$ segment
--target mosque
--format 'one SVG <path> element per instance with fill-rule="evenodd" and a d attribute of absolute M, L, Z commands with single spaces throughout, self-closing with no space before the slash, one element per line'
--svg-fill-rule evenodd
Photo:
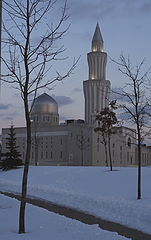
<path fill-rule="evenodd" d="M 31 165 L 44 165 L 67 166 L 106 166 L 105 149 L 99 134 L 94 131 L 96 112 L 100 111 L 108 106 L 110 94 L 111 85 L 109 80 L 106 80 L 106 73 L 107 53 L 103 51 L 103 40 L 99 25 L 97 24 L 92 41 L 92 49 L 87 55 L 89 71 L 89 79 L 83 82 L 83 86 L 85 101 L 85 120 L 78 119 L 78 120 L 71 119 L 59 124 L 58 104 L 52 97 L 45 93 L 44 93 L 36 98 L 31 114 L 32 128 L 32 140 L 31 159 L 30 161 Z M 113 166 L 134 166 L 137 164 L 136 141 L 135 131 L 129 128 L 122 126 L 113 128 L 114 133 L 111 137 L 111 151 Z M 18 147 L 23 159 L 25 158 L 26 142 L 26 127 L 18 127 L 20 128 L 15 128 Z M 142 146 L 142 165 L 151 165 L 151 152 L 149 147 Z M 6 140 L 8 131 L 8 128 L 2 128 L 2 151 L 6 152 Z"/>

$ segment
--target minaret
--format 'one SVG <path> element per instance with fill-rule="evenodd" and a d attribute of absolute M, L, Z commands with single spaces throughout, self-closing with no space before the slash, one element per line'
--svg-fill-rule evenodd
<path fill-rule="evenodd" d="M 95 117 L 97 112 L 102 110 L 106 107 L 108 106 L 110 89 L 110 81 L 106 79 L 106 71 L 107 55 L 103 50 L 103 40 L 100 29 L 98 23 L 97 23 L 94 35 L 92 41 L 92 50 L 91 52 L 87 54 L 88 63 L 89 71 L 89 80 L 83 82 L 84 93 L 85 101 L 85 122 L 88 124 L 93 125 L 95 122 Z"/>

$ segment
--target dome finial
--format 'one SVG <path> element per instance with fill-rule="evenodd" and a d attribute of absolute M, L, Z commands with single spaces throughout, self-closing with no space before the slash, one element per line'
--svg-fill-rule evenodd
<path fill-rule="evenodd" d="M 102 53 L 103 49 L 103 40 L 100 29 L 98 22 L 97 23 L 96 28 L 93 36 L 92 43 L 92 51 L 95 52 L 99 51 L 100 52 L 101 51 Z"/>

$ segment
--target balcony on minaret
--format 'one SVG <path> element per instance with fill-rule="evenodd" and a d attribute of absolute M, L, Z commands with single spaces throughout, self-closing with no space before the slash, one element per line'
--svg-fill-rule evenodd
<path fill-rule="evenodd" d="M 94 41 L 92 44 L 92 52 L 103 52 L 103 47 L 100 43 L 99 41 Z"/>

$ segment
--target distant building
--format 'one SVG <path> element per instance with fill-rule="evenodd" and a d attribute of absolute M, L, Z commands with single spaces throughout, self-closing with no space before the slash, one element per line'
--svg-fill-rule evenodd
<path fill-rule="evenodd" d="M 92 40 L 92 51 L 88 55 L 89 75 L 89 79 L 83 82 L 85 102 L 85 120 L 77 120 L 71 119 L 62 124 L 59 124 L 58 104 L 52 97 L 45 93 L 37 97 L 34 103 L 31 114 L 32 130 L 32 138 L 31 159 L 30 163 L 33 165 L 41 165 L 82 166 L 80 165 L 89 166 L 106 166 L 105 149 L 102 143 L 102 136 L 93 131 L 96 124 L 95 118 L 96 112 L 101 110 L 108 106 L 111 85 L 109 80 L 106 80 L 106 71 L 107 55 L 103 50 L 103 40 L 98 23 Z M 113 128 L 114 133 L 111 137 L 111 151 L 113 166 L 134 166 L 137 164 L 136 143 L 136 137 L 135 130 L 122 126 Z M 23 159 L 25 159 L 26 143 L 26 127 L 15 128 L 16 132 L 17 144 Z M 144 166 L 151 165 L 151 148 L 143 145 L 142 148 L 142 163 Z M 6 153 L 6 139 L 9 129 L 5 127 L 2 131 L 2 151 Z"/>

